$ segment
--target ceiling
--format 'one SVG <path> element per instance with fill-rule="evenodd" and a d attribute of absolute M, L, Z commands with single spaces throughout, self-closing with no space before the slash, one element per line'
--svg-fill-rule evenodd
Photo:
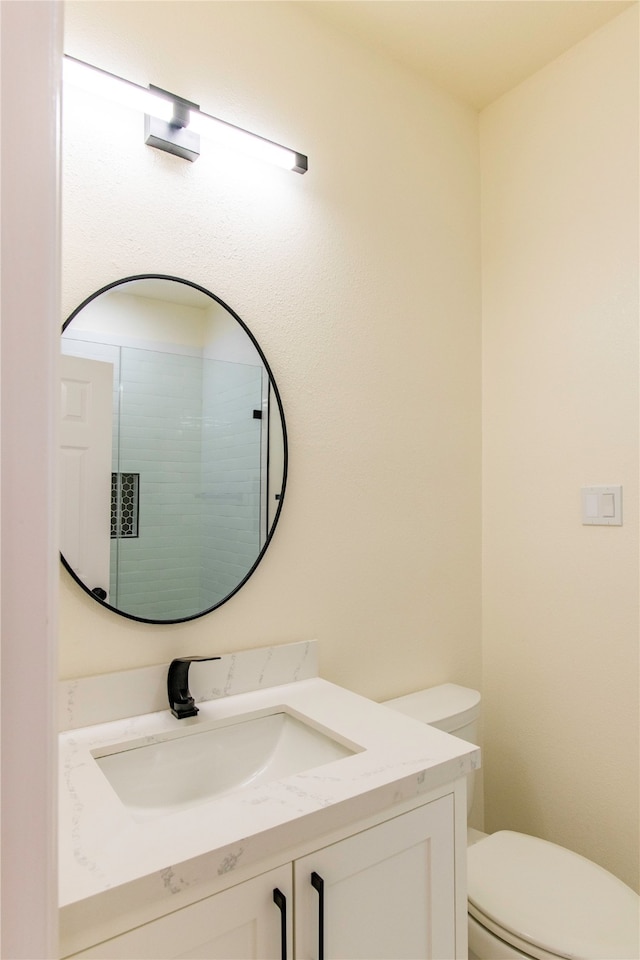
<path fill-rule="evenodd" d="M 478 109 L 483 108 L 637 1 L 633 0 L 306 0 L 300 5 L 311 15 L 320 18 L 379 52 L 413 69 Z"/>

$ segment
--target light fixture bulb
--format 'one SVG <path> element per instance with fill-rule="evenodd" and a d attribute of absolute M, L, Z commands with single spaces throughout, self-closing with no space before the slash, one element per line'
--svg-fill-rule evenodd
<path fill-rule="evenodd" d="M 296 152 L 236 126 L 198 111 L 191 110 L 190 114 L 189 129 L 207 139 L 225 147 L 297 172 L 306 172 L 306 158 Z"/>
<path fill-rule="evenodd" d="M 64 60 L 64 82 L 77 87 L 90 94 L 104 98 L 128 108 L 153 116 L 170 123 L 173 115 L 173 102 L 165 96 L 92 66 L 84 62 L 65 55 Z"/>

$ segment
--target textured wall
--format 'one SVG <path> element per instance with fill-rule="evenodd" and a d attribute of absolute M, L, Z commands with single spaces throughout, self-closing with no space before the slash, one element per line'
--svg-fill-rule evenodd
<path fill-rule="evenodd" d="M 483 187 L 484 627 L 483 650 L 487 829 L 517 828 L 561 843 L 601 863 L 634 886 L 638 884 L 638 714 L 638 8 L 620 16 L 484 112 L 481 117 Z M 623 527 L 590 527 L 581 525 L 580 486 L 621 482 L 625 519 Z"/>
<path fill-rule="evenodd" d="M 66 678 L 166 661 L 175 655 L 227 651 L 305 638 L 319 638 L 323 676 L 374 697 L 391 696 L 448 679 L 477 686 L 480 680 L 480 481 L 479 173 L 476 114 L 425 82 L 319 25 L 294 3 L 72 2 L 66 4 L 66 51 L 145 85 L 150 81 L 202 104 L 203 109 L 308 153 L 310 170 L 303 176 L 210 152 L 191 164 L 143 146 L 140 117 L 111 113 L 118 140 L 106 120 L 73 116 L 69 99 L 64 119 L 63 241 L 63 305 L 66 314 L 90 292 L 115 278 L 146 271 L 176 274 L 208 287 L 239 313 L 257 337 L 273 370 L 284 403 L 290 443 L 289 483 L 282 517 L 266 558 L 241 592 L 212 615 L 184 625 L 156 627 L 129 622 L 98 609 L 65 575 L 61 582 L 61 672 Z"/>

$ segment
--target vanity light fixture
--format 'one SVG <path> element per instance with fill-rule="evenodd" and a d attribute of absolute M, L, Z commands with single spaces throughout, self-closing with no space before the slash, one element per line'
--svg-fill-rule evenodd
<path fill-rule="evenodd" d="M 64 80 L 87 91 L 145 113 L 145 143 L 193 162 L 200 155 L 200 136 L 226 147 L 276 164 L 301 174 L 307 172 L 308 164 L 306 156 L 237 126 L 202 112 L 199 105 L 152 85 L 146 88 L 65 54 L 64 59 Z"/>

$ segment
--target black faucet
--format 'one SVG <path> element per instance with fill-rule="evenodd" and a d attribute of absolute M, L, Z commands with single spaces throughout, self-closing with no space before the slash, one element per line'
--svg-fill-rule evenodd
<path fill-rule="evenodd" d="M 188 676 L 190 664 L 195 661 L 202 661 L 219 660 L 220 657 L 193 656 L 177 658 L 172 661 L 169 667 L 167 679 L 167 685 L 169 704 L 172 714 L 179 719 L 195 716 L 198 712 L 195 702 L 189 691 Z"/>

